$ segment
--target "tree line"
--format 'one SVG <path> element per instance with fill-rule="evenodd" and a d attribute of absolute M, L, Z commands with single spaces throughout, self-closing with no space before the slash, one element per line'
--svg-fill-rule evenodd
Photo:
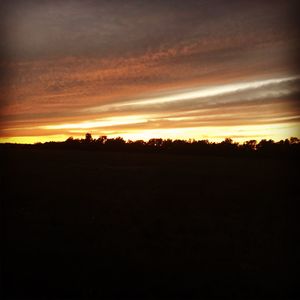
<path fill-rule="evenodd" d="M 132 141 L 131 140 L 125 141 L 122 137 L 110 138 L 106 136 L 101 136 L 95 139 L 88 132 L 83 139 L 76 139 L 70 136 L 65 142 L 53 142 L 37 143 L 33 145 L 27 145 L 35 148 L 68 149 L 108 151 L 121 151 L 136 152 L 182 154 L 208 155 L 233 156 L 253 156 L 300 157 L 300 140 L 294 137 L 276 142 L 270 139 L 264 139 L 260 141 L 252 140 L 246 141 L 241 144 L 234 142 L 231 138 L 227 138 L 223 141 L 218 143 L 205 140 L 182 140 L 178 139 L 174 140 L 169 139 L 153 138 L 147 141 L 140 140 Z"/>

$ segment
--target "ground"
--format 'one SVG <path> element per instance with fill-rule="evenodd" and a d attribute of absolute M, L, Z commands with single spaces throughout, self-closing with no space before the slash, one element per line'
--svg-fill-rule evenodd
<path fill-rule="evenodd" d="M 295 162 L 285 159 L 219 157 L 155 154 L 62 150 L 30 149 L 17 148 L 2 152 L 4 169 L 2 180 L 4 197 L 1 201 L 3 210 L 3 293 L 5 299 L 167 299 L 211 299 L 220 298 L 241 299 L 292 298 L 296 290 L 288 273 L 289 242 L 288 238 L 290 202 L 297 191 L 295 175 L 297 171 Z"/>

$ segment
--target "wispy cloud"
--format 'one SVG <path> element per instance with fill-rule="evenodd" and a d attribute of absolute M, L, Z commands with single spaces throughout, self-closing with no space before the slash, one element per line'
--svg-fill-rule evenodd
<path fill-rule="evenodd" d="M 219 101 L 221 96 L 240 93 L 246 91 L 250 93 L 254 90 L 264 88 L 270 86 L 294 81 L 300 78 L 300 76 L 289 76 L 291 77 L 277 78 L 270 79 L 248 82 L 236 83 L 230 84 L 220 85 L 203 88 L 194 89 L 191 91 L 179 92 L 165 96 L 124 102 L 96 107 L 88 108 L 84 109 L 84 111 L 98 112 L 100 111 L 107 110 L 120 107 L 129 106 L 133 107 L 136 106 L 144 106 L 171 103 L 179 101 L 185 101 L 197 99 L 198 100 L 206 99 L 206 102 L 214 103 L 214 97 L 218 97 Z M 280 97 L 291 92 L 290 90 L 283 90 L 274 92 L 270 89 L 265 91 L 259 95 L 252 96 L 248 94 L 247 100 L 267 97 L 271 95 Z"/>

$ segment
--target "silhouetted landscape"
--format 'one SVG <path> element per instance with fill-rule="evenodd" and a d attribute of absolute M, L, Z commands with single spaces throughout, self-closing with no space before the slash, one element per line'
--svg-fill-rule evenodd
<path fill-rule="evenodd" d="M 86 300 L 161 299 L 200 300 L 205 299 L 264 300 L 268 299 L 293 300 L 300 299 L 299 268 L 300 263 L 299 214 L 295 207 L 299 199 L 300 141 L 300 1 L 296 0 L 147 0 L 76 0 L 68 1 L 46 0 L 0 0 L 0 91 L 1 227 L 0 300 Z"/>
<path fill-rule="evenodd" d="M 238 299 L 296 299 L 299 295 L 295 278 L 291 276 L 291 260 L 295 265 L 298 260 L 298 248 L 291 245 L 291 228 L 295 228 L 296 224 L 291 205 L 298 193 L 296 177 L 299 165 L 300 142 L 296 137 L 278 142 L 270 140 L 250 141 L 240 145 L 228 139 L 220 143 L 211 143 L 207 141 L 192 141 L 152 139 L 147 142 L 142 141 L 126 142 L 121 138 L 110 139 L 105 136 L 95 139 L 87 133 L 85 139 L 69 139 L 64 142 L 51 142 L 31 145 L 1 144 L 2 172 L 1 181 L 4 196 L 1 201 L 3 226 L 2 245 L 4 251 L 2 262 L 3 294 L 4 299 Z"/>
<path fill-rule="evenodd" d="M 227 138 L 223 141 L 219 143 L 211 142 L 207 140 L 173 140 L 169 139 L 153 138 L 146 142 L 142 140 L 130 141 L 132 140 L 125 141 L 122 137 L 112 138 L 107 138 L 107 136 L 101 136 L 94 140 L 91 134 L 87 133 L 84 139 L 76 139 L 69 137 L 65 142 L 49 142 L 32 144 L 23 144 L 23 145 L 7 143 L 0 145 L 4 148 L 11 149 L 15 147 L 18 148 L 38 149 L 91 150 L 115 152 L 131 152 L 154 153 L 193 155 L 227 156 L 266 157 L 278 157 L 282 158 L 299 157 L 300 149 L 300 140 L 294 137 L 276 142 L 264 139 L 259 142 L 252 140 L 246 141 L 242 144 L 234 142 L 231 138 Z"/>

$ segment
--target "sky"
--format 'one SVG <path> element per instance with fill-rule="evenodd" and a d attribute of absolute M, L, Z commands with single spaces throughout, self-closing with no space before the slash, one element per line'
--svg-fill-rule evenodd
<path fill-rule="evenodd" d="M 282 0 L 197 0 L 151 0 L 55 1 L 10 0 L 0 2 L 0 142 L 28 143 L 65 140 L 69 137 L 83 138 L 88 131 L 95 138 L 104 135 L 134 140 L 156 138 L 187 139 L 218 141 L 230 138 L 238 142 L 253 139 L 272 139 L 276 141 L 294 136 L 300 138 L 300 78 L 299 57 L 300 39 L 296 16 L 299 6 L 298 1 Z"/>

